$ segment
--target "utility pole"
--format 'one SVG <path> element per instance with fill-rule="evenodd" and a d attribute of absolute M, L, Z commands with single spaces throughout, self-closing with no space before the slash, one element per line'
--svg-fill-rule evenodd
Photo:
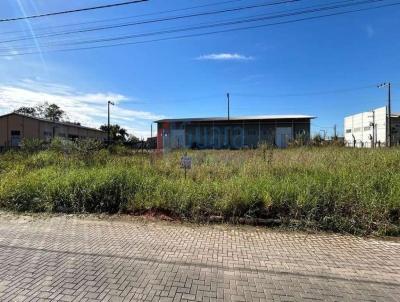
<path fill-rule="evenodd" d="M 230 119 L 230 95 L 231 94 L 227 93 L 227 101 L 228 115 L 228 122 Z"/>
<path fill-rule="evenodd" d="M 372 116 L 368 116 L 371 117 L 372 117 L 372 122 L 368 125 L 370 125 L 371 128 L 372 126 L 372 137 L 370 134 L 371 140 L 371 148 L 375 148 L 375 139 L 376 141 L 375 134 L 375 110 L 372 110 Z"/>
<path fill-rule="evenodd" d="M 324 142 L 326 139 L 326 130 L 321 130 L 319 131 L 324 133 L 323 138 Z"/>
<path fill-rule="evenodd" d="M 335 123 L 334 128 L 334 138 L 336 141 L 337 135 L 337 127 Z"/>
<path fill-rule="evenodd" d="M 227 93 L 227 99 L 228 119 L 228 145 L 230 149 L 231 147 L 231 133 L 229 124 L 230 116 L 230 95 L 231 94 Z"/>
<path fill-rule="evenodd" d="M 373 120 L 372 125 L 373 136 L 372 134 L 373 142 L 373 146 L 371 147 L 375 148 L 375 139 L 376 141 L 375 134 L 375 110 L 373 110 L 372 113 L 373 113 L 372 116 Z"/>
<path fill-rule="evenodd" d="M 151 139 L 153 136 L 153 123 L 151 123 Z"/>
<path fill-rule="evenodd" d="M 387 118 L 387 143 L 390 148 L 392 145 L 392 140 L 391 117 L 391 84 L 390 82 L 386 82 L 381 84 L 380 85 L 379 83 L 378 88 L 388 87 L 388 106 L 387 111 L 388 109 Z"/>
<path fill-rule="evenodd" d="M 110 126 L 110 105 L 113 105 L 114 107 L 114 103 L 110 101 L 108 101 L 108 130 L 107 128 L 108 132 L 108 138 L 107 145 L 110 145 L 110 129 L 111 131 Z"/>
<path fill-rule="evenodd" d="M 388 123 L 389 131 L 388 129 L 389 141 L 389 147 L 393 146 L 392 145 L 392 136 L 391 119 L 391 84 L 389 81 L 388 86 Z"/>

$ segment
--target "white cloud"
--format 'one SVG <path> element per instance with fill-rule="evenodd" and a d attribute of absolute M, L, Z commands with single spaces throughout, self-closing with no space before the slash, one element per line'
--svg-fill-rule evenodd
<path fill-rule="evenodd" d="M 240 61 L 253 60 L 253 57 L 249 56 L 247 56 L 235 53 L 221 53 L 215 54 L 216 53 L 212 54 L 202 55 L 196 58 L 198 60 L 213 60 L 226 61 L 231 60 Z"/>
<path fill-rule="evenodd" d="M 24 79 L 17 85 L 0 85 L 0 113 L 3 114 L 10 112 L 22 106 L 35 106 L 44 102 L 54 103 L 61 107 L 67 114 L 70 121 L 78 121 L 83 125 L 97 128 L 101 125 L 106 123 L 107 119 L 107 101 L 110 100 L 116 103 L 111 109 L 111 117 L 112 123 L 117 123 L 129 129 L 131 134 L 146 137 L 150 135 L 150 122 L 165 117 L 150 112 L 123 108 L 126 106 L 120 106 L 129 101 L 135 101 L 126 96 L 118 93 L 106 92 L 82 93 L 68 86 L 50 83 L 37 82 L 30 79 Z"/>

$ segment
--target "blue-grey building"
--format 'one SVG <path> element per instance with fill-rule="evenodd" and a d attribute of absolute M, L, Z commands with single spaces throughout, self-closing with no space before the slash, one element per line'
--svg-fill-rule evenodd
<path fill-rule="evenodd" d="M 157 137 L 157 149 L 193 148 L 220 149 L 227 148 L 231 148 L 235 149 L 256 147 L 261 143 L 266 143 L 281 148 L 285 148 L 292 139 L 297 139 L 309 140 L 310 136 L 310 120 L 316 117 L 305 115 L 264 115 L 260 116 L 253 116 L 233 117 L 229 118 L 225 117 L 199 118 L 165 119 L 156 121 L 158 126 Z"/>

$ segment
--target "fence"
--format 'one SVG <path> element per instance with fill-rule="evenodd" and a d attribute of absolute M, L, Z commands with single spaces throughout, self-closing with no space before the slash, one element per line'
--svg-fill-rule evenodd
<path fill-rule="evenodd" d="M 386 143 L 384 142 L 377 141 L 374 145 L 373 142 L 369 141 L 353 140 L 355 141 L 345 141 L 345 145 L 346 147 L 363 148 L 377 148 L 386 147 Z"/>

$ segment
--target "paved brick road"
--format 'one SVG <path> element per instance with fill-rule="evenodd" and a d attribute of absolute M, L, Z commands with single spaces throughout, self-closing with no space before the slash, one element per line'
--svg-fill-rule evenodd
<path fill-rule="evenodd" d="M 370 301 L 400 301 L 400 242 L 371 240 L 335 235 L 311 235 L 270 231 L 250 227 L 206 226 L 193 226 L 163 223 L 144 222 L 139 220 L 125 221 L 70 218 L 64 217 L 39 219 L 27 218 L 11 218 L 0 216 L 0 301 L 195 301 L 299 301 L 310 300 L 345 301 L 355 300 Z"/>

